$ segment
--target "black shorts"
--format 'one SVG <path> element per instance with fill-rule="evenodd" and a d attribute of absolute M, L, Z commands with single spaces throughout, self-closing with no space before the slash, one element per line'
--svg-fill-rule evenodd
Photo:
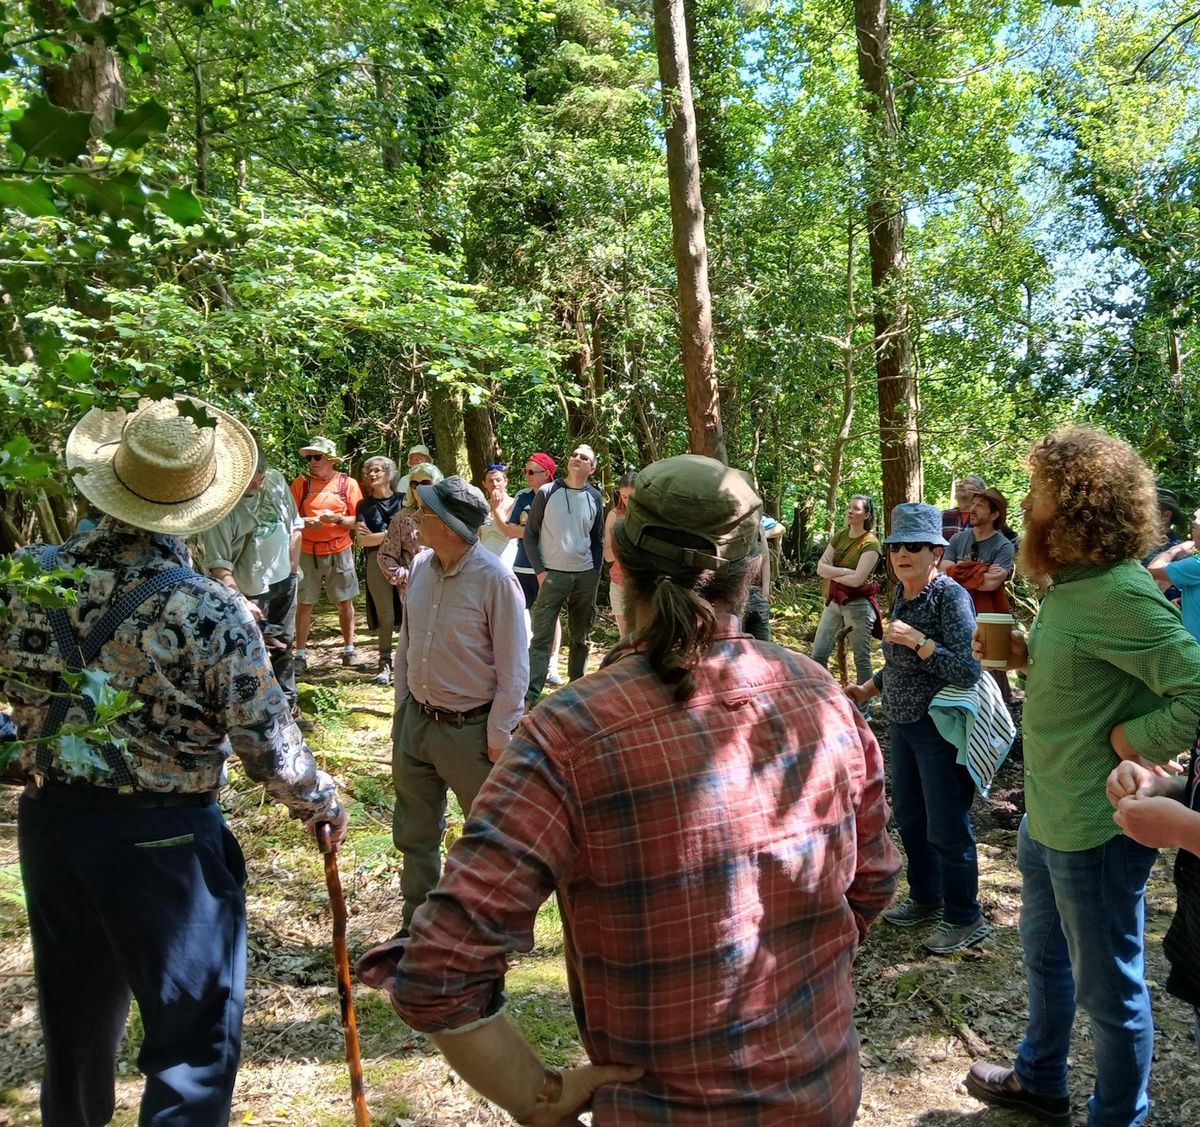
<path fill-rule="evenodd" d="M 515 572 L 516 576 L 524 593 L 526 610 L 531 608 L 537 596 L 540 587 L 536 575 L 530 572 Z"/>

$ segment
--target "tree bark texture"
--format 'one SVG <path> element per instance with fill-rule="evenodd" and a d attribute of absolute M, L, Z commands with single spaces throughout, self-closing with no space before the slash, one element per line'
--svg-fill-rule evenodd
<path fill-rule="evenodd" d="M 435 462 L 446 477 L 456 474 L 468 478 L 471 474 L 463 416 L 463 397 L 461 392 L 447 383 L 433 379 L 428 386 L 431 419 L 434 431 Z"/>
<path fill-rule="evenodd" d="M 727 461 L 721 421 L 712 330 L 712 315 L 696 127 L 691 87 L 683 0 L 654 0 L 655 36 L 664 106 L 668 177 L 681 329 L 683 370 L 691 452 Z"/>
<path fill-rule="evenodd" d="M 903 501 L 920 501 L 923 497 L 923 480 L 919 441 L 917 388 L 911 360 L 909 309 L 906 293 L 905 219 L 896 167 L 899 126 L 890 74 L 890 30 L 887 0 L 855 0 L 858 72 L 863 88 L 863 102 L 869 118 L 866 166 L 868 238 L 872 280 L 875 336 L 874 349 L 879 403 L 884 517 L 889 520 L 892 507 Z"/>
<path fill-rule="evenodd" d="M 67 63 L 47 65 L 43 69 L 42 82 L 50 102 L 68 109 L 90 113 L 92 135 L 98 137 L 113 126 L 116 111 L 125 105 L 123 80 L 116 57 L 103 38 L 98 35 L 90 40 L 72 36 L 82 47 L 73 53 Z M 34 17 L 46 28 L 61 29 L 67 26 L 67 12 L 60 0 L 34 0 L 32 7 Z M 81 16 L 93 22 L 111 12 L 111 0 L 77 0 L 76 6 Z"/>
<path fill-rule="evenodd" d="M 835 438 L 831 460 L 827 498 L 826 535 L 832 538 L 837 526 L 838 496 L 846 447 L 849 441 L 855 409 L 854 335 L 858 319 L 854 286 L 855 270 L 855 229 L 854 216 L 850 215 L 847 222 L 847 249 L 846 272 L 847 313 L 844 338 L 840 344 L 843 390 L 841 420 L 838 433 Z"/>
<path fill-rule="evenodd" d="M 497 444 L 491 410 L 486 404 L 473 405 L 467 404 L 463 409 L 465 440 L 470 468 L 471 481 L 480 486 L 487 466 L 501 461 L 501 455 Z"/>

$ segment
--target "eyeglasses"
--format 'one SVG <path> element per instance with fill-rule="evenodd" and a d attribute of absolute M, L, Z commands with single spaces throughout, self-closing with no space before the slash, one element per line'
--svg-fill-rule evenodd
<path fill-rule="evenodd" d="M 933 546 L 927 543 L 915 542 L 894 542 L 887 545 L 888 549 L 891 554 L 895 554 L 902 549 L 911 554 L 917 554 L 924 550 Z"/>
<path fill-rule="evenodd" d="M 524 473 L 528 476 L 547 473 L 541 466 L 536 466 L 534 467 L 525 467 Z"/>
<path fill-rule="evenodd" d="M 311 462 L 323 460 L 325 456 L 321 454 L 310 454 L 302 456 L 306 461 Z"/>

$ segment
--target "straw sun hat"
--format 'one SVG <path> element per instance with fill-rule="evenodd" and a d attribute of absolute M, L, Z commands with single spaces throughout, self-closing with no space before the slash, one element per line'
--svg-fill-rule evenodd
<path fill-rule="evenodd" d="M 248 430 L 232 416 L 198 399 L 187 400 L 217 420 L 215 426 L 203 427 L 181 413 L 175 400 L 143 401 L 136 412 L 91 410 L 72 430 L 66 443 L 66 464 L 82 494 L 99 510 L 140 529 L 184 536 L 211 528 L 235 506 L 255 472 L 257 448 Z"/>

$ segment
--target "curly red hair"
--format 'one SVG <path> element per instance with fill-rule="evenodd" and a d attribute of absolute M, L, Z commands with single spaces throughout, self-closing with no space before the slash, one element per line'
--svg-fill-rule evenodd
<path fill-rule="evenodd" d="M 1125 442 L 1093 427 L 1077 426 L 1047 435 L 1033 445 L 1027 460 L 1035 488 L 1055 504 L 1055 515 L 1045 534 L 1044 551 L 1057 563 L 1113 564 L 1128 559 L 1141 559 L 1158 542 L 1160 517 L 1154 477 L 1143 459 Z"/>

